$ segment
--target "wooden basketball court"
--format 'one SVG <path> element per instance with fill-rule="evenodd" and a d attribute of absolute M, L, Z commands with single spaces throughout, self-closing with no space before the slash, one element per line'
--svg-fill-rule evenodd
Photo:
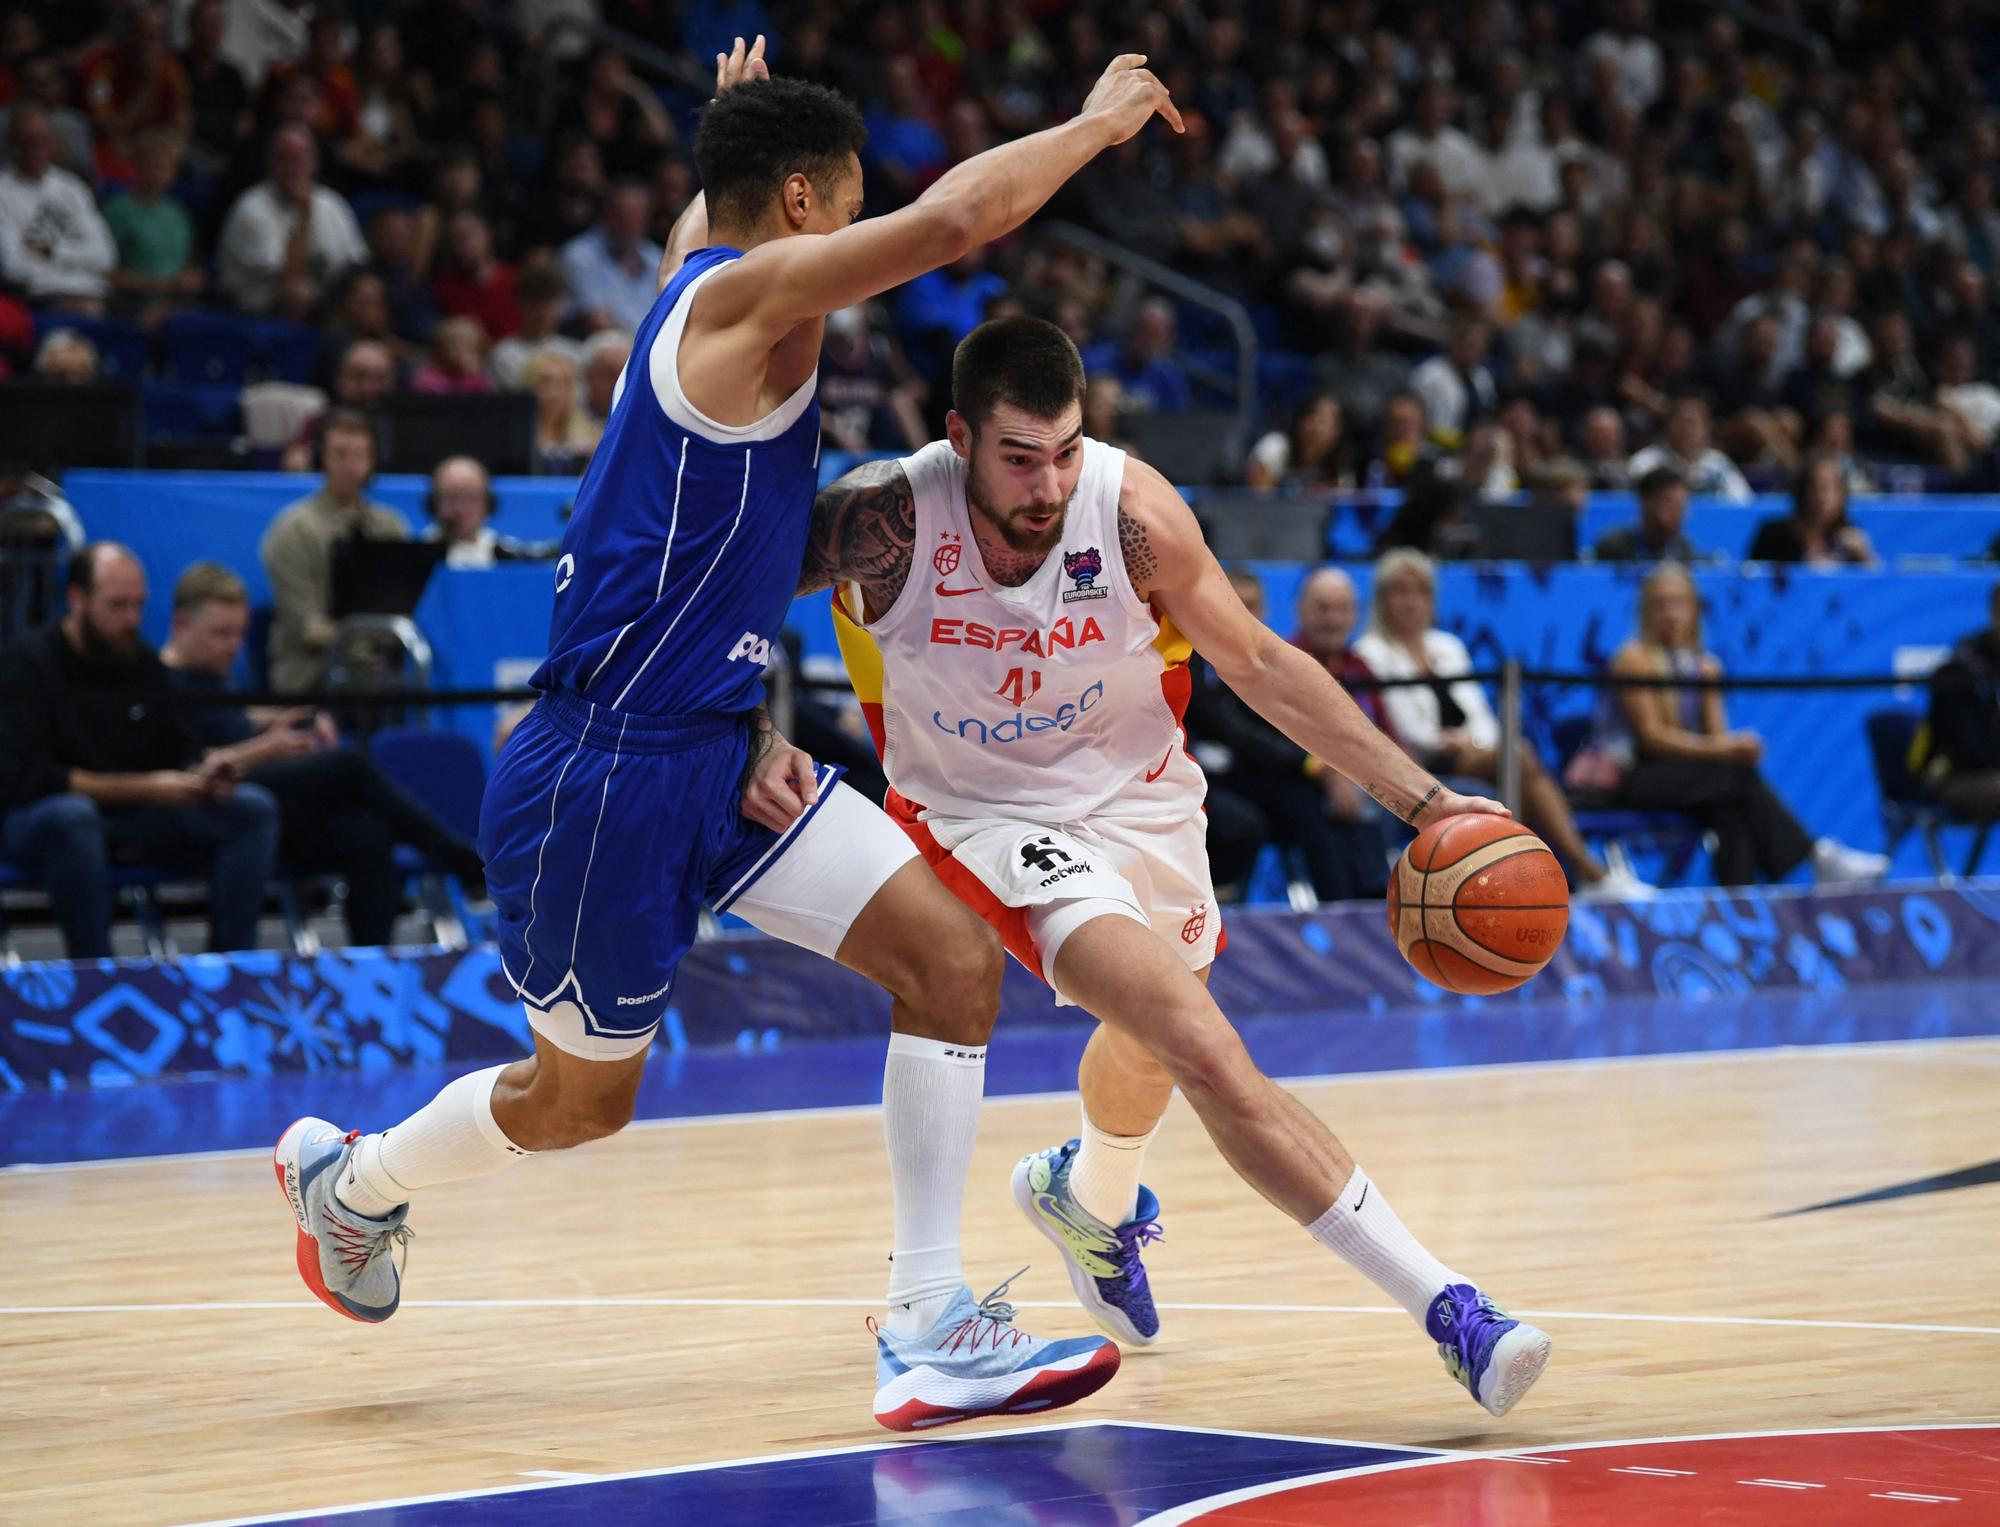
<path fill-rule="evenodd" d="M 290 1217 L 262 1153 L 0 1173 L 0 1522 L 190 1523 L 892 1441 L 869 1418 L 873 1347 L 862 1323 L 882 1290 L 889 1221 L 877 1114 L 858 1110 L 639 1126 L 615 1140 L 419 1198 L 403 1311 L 380 1329 L 342 1321 L 307 1296 L 293 1273 Z M 1168 1237 L 1149 1254 L 1164 1333 L 1095 1398 L 1053 1419 L 1155 1423 L 1437 1450 L 1506 1450 L 1727 1433 L 2000 1422 L 2000 1219 L 1991 1187 L 1927 1192 L 1785 1217 L 1790 1210 L 1958 1171 L 2000 1155 L 2000 1040 L 1978 1040 L 1395 1074 L 1301 1086 L 1436 1252 L 1556 1336 L 1553 1367 L 1512 1417 L 1494 1422 L 1455 1387 L 1408 1318 L 1234 1179 L 1178 1101 L 1149 1165 Z M 966 1213 L 968 1272 L 977 1293 L 1033 1262 L 1014 1288 L 1027 1328 L 1059 1335 L 1087 1329 L 1047 1248 L 1016 1216 L 1005 1189 L 1012 1160 L 1074 1131 L 1073 1099 L 990 1102 Z M 1949 1488 L 1876 1490 L 1878 1511 L 1918 1496 L 1955 1522 L 2000 1522 L 2000 1463 L 1986 1445 Z M 990 1421 L 910 1445 L 921 1449 L 1022 1424 Z M 711 1521 L 780 1520 L 722 1510 Z"/>

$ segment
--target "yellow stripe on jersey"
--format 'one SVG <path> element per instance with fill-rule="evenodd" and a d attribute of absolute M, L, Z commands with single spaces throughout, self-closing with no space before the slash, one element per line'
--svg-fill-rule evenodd
<path fill-rule="evenodd" d="M 859 608 L 859 592 L 851 586 L 836 586 L 832 595 L 832 607 L 836 637 L 856 698 L 865 705 L 881 705 L 884 691 L 883 658 L 880 647 L 852 610 Z"/>
<path fill-rule="evenodd" d="M 1153 614 L 1159 626 L 1159 632 L 1153 645 L 1168 668 L 1185 665 L 1193 652 L 1192 643 L 1181 633 L 1168 616 L 1153 607 Z"/>

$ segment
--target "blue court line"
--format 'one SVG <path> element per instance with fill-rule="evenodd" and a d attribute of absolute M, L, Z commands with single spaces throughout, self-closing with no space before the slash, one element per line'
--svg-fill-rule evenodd
<path fill-rule="evenodd" d="M 1297 1077 L 2000 1034 L 2000 996 L 1992 982 L 1943 982 L 1857 987 L 1841 991 L 1768 991 L 1696 1001 L 1681 997 L 1621 998 L 1585 1005 L 1555 1000 L 1474 1008 L 1451 1005 L 1363 1014 L 1306 1013 L 1249 1020 L 1240 1026 L 1253 1055 L 1271 1076 Z M 314 1112 L 351 1128 L 383 1128 L 421 1107 L 455 1071 L 431 1067 L 400 1067 L 371 1072 L 281 1073 L 259 1078 L 194 1078 L 115 1088 L 0 1092 L 0 1166 L 116 1159 L 268 1146 L 295 1117 Z M 767 1048 L 655 1050 L 638 1096 L 637 1117 L 660 1120 L 879 1103 L 884 1041 L 870 1037 L 781 1042 Z M 1073 1090 L 1085 1029 L 1001 1028 L 989 1050 L 987 1092 L 994 1097 Z"/>
<path fill-rule="evenodd" d="M 1124 1527 L 1146 1516 L 1254 1484 L 1444 1455 L 1435 1450 L 1103 1422 L 914 1443 L 881 1445 L 359 1507 L 302 1515 L 237 1519 L 236 1527 L 252 1522 L 297 1527 L 331 1520 L 356 1527 L 458 1527 L 462 1524 L 568 1524 L 591 1527 L 607 1522 L 808 1524 L 812 1527 L 880 1527 L 916 1523 L 926 1527 Z"/>

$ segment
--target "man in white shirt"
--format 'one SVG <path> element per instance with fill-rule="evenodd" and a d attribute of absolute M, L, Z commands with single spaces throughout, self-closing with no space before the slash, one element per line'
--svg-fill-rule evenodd
<path fill-rule="evenodd" d="M 1468 135 L 1450 124 L 1454 103 L 1450 86 L 1433 79 L 1422 86 L 1415 99 L 1412 122 L 1391 135 L 1386 146 L 1391 186 L 1400 194 L 1407 188 L 1412 173 L 1419 163 L 1435 164 L 1448 195 L 1456 202 L 1483 203 L 1487 157 Z"/>
<path fill-rule="evenodd" d="M 0 274 L 22 289 L 33 304 L 91 314 L 101 313 L 108 288 L 108 273 L 116 263 L 116 246 L 87 186 L 76 176 L 53 165 L 54 133 L 46 113 L 38 107 L 21 107 L 14 112 L 8 128 L 13 161 L 0 174 Z"/>
<path fill-rule="evenodd" d="M 338 193 L 317 182 L 318 147 L 309 129 L 291 124 L 274 133 L 268 153 L 266 179 L 241 195 L 228 213 L 220 241 L 219 284 L 241 312 L 301 318 L 315 306 L 321 293 L 350 266 L 367 260 L 367 248 L 350 207 Z"/>
<path fill-rule="evenodd" d="M 1471 426 L 1499 410 L 1499 390 L 1485 360 L 1490 341 L 1489 326 L 1475 317 L 1462 317 L 1453 323 L 1447 350 L 1420 363 L 1411 373 L 1410 386 L 1424 404 L 1432 438 L 1449 449 L 1458 450 Z"/>
<path fill-rule="evenodd" d="M 1594 35 L 1584 44 L 1583 59 L 1588 68 L 1603 56 L 1616 62 L 1615 87 L 1621 100 L 1633 109 L 1642 112 L 1660 97 L 1663 83 L 1663 61 L 1660 48 L 1651 36 L 1650 6 L 1646 0 L 1618 0 L 1612 27 Z"/>
<path fill-rule="evenodd" d="M 1661 466 L 1676 471 L 1693 495 L 1717 497 L 1733 502 L 1746 502 L 1753 496 L 1749 484 L 1731 460 L 1710 444 L 1711 419 L 1708 404 L 1699 396 L 1688 395 L 1675 399 L 1670 409 L 1662 439 L 1634 455 L 1628 465 L 1629 475 L 1635 482 Z"/>

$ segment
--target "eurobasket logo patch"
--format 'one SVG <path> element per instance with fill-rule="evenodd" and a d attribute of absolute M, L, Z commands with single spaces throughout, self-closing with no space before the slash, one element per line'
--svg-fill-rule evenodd
<path fill-rule="evenodd" d="M 1103 560 L 1100 548 L 1092 547 L 1079 552 L 1065 553 L 1063 560 L 1064 573 L 1074 582 L 1074 588 L 1063 592 L 1061 597 L 1064 603 L 1107 598 L 1109 593 L 1108 588 L 1097 586 L 1096 581 L 1103 574 Z"/>

